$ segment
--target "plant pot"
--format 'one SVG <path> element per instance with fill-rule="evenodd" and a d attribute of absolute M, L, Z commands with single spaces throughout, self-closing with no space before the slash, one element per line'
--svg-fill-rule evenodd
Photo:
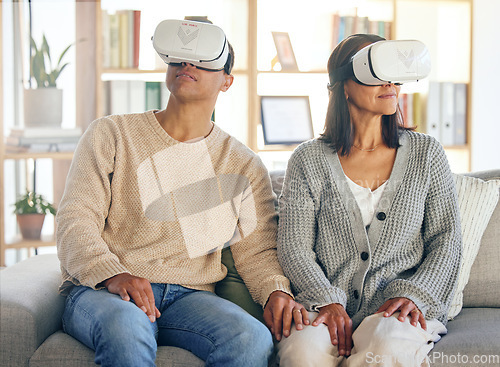
<path fill-rule="evenodd" d="M 21 215 L 17 215 L 17 220 L 23 239 L 32 240 L 39 240 L 41 237 L 41 232 L 45 218 L 45 214 L 25 214 Z"/>
<path fill-rule="evenodd" d="M 27 89 L 24 90 L 24 127 L 60 127 L 62 122 L 62 99 L 63 97 L 62 90 L 54 87 L 49 88 Z"/>

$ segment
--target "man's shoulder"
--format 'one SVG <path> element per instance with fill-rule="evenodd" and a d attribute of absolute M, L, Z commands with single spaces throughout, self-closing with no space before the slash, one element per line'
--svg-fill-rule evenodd
<path fill-rule="evenodd" d="M 223 130 L 219 126 L 218 131 L 219 136 L 218 143 L 219 141 L 219 146 L 230 154 L 234 154 L 238 155 L 242 157 L 246 157 L 249 159 L 258 157 L 258 155 L 246 145 L 237 138 Z"/>

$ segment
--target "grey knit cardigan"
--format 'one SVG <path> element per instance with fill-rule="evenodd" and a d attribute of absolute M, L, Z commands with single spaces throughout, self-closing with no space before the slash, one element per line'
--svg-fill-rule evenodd
<path fill-rule="evenodd" d="M 364 228 L 359 208 L 343 173 L 337 154 L 325 142 L 316 139 L 304 143 L 295 150 L 288 164 L 279 204 L 278 256 L 285 273 L 291 281 L 297 301 L 302 303 L 307 309 L 317 311 L 319 307 L 334 303 L 343 304 L 355 327 L 366 317 L 374 313 L 386 300 L 396 297 L 405 297 L 413 301 L 428 319 L 435 318 L 446 324 L 447 314 L 458 276 L 462 244 L 456 190 L 444 151 L 435 139 L 427 135 L 404 130 L 401 134 L 395 164 L 369 229 Z"/>

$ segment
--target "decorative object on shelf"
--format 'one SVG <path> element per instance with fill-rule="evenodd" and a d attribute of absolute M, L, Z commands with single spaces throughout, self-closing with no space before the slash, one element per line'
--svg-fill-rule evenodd
<path fill-rule="evenodd" d="M 282 145 L 293 145 L 298 144 L 313 138 L 313 129 L 309 99 L 309 96 L 261 96 L 261 120 L 263 131 L 264 141 L 266 145 L 271 145 L 275 144 Z"/>
<path fill-rule="evenodd" d="M 57 88 L 56 81 L 68 63 L 62 64 L 62 60 L 73 44 L 70 44 L 62 53 L 59 58 L 56 66 L 52 69 L 52 63 L 49 46 L 44 34 L 42 41 L 39 47 L 31 36 L 30 46 L 31 50 L 30 71 L 30 77 L 36 79 L 37 89 L 24 89 L 24 122 L 26 127 L 56 126 L 60 126 L 62 121 L 62 90 Z"/>
<path fill-rule="evenodd" d="M 72 152 L 75 150 L 82 133 L 82 128 L 70 128 L 72 129 L 58 127 L 54 128 L 46 127 L 38 128 L 11 128 L 10 133 L 5 139 L 5 149 L 7 153 L 44 152 L 48 152 L 52 151 L 61 152 Z"/>
<path fill-rule="evenodd" d="M 272 62 L 272 70 L 277 62 L 279 62 L 281 66 L 281 71 L 298 71 L 298 67 L 288 32 L 272 32 L 273 37 L 275 45 L 277 52 L 277 58 L 275 57 Z"/>
<path fill-rule="evenodd" d="M 16 214 L 17 220 L 23 239 L 32 240 L 39 240 L 41 236 L 41 232 L 46 214 L 56 214 L 56 210 L 52 204 L 45 199 L 42 195 L 26 190 L 26 193 L 19 197 L 15 204 L 14 214 Z"/>

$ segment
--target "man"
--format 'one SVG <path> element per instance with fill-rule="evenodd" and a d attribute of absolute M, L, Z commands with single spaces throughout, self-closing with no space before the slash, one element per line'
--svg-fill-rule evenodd
<path fill-rule="evenodd" d="M 236 266 L 255 300 L 264 306 L 264 319 L 277 339 L 288 335 L 292 318 L 300 329 L 305 309 L 293 301 L 288 279 L 284 277 L 276 256 L 276 219 L 270 182 L 266 169 L 256 155 L 213 123 L 211 117 L 219 92 L 226 92 L 234 81 L 231 72 L 234 61 L 233 49 L 226 43 L 229 50 L 223 70 L 208 70 L 183 61 L 168 64 L 166 83 L 171 93 L 166 109 L 136 114 L 108 116 L 94 121 L 82 137 L 74 157 L 57 217 L 57 242 L 63 277 L 60 290 L 67 298 L 63 321 L 65 331 L 95 351 L 95 362 L 104 366 L 154 366 L 157 345 L 172 345 L 189 350 L 211 366 L 266 366 L 273 347 L 271 335 L 263 325 L 236 305 L 214 295 L 214 284 L 226 276 L 226 268 L 221 263 L 221 249 L 230 244 Z"/>

